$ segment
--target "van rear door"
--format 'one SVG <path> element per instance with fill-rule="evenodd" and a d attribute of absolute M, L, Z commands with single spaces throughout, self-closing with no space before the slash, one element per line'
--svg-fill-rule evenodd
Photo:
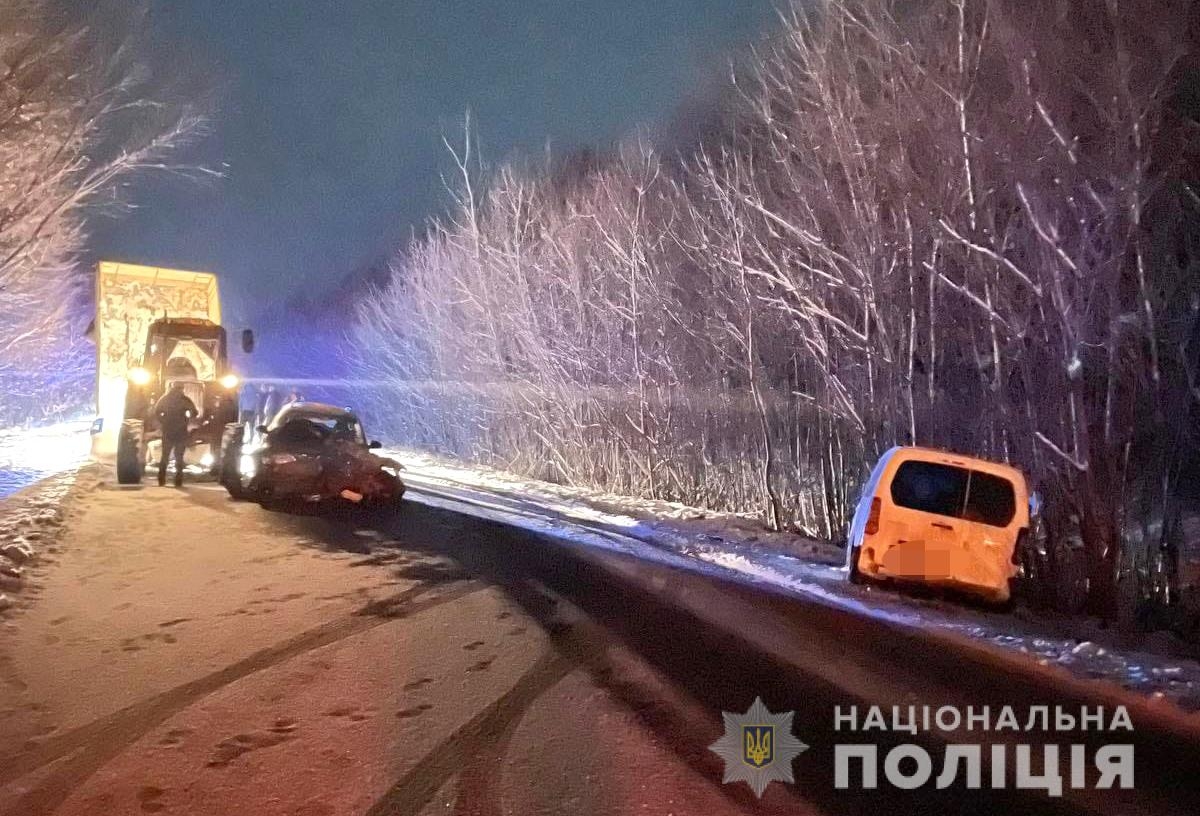
<path fill-rule="evenodd" d="M 891 497 L 897 507 L 919 512 L 905 514 L 908 522 L 907 546 L 899 545 L 885 562 L 885 569 L 892 573 L 968 584 L 1001 587 L 1007 581 L 1010 557 L 1017 533 L 1012 524 L 1017 511 L 1015 486 L 1008 478 L 958 464 L 912 459 L 901 464 L 892 480 Z"/>
<path fill-rule="evenodd" d="M 884 556 L 883 567 L 892 575 L 924 579 L 952 579 L 958 570 L 957 565 L 961 560 L 960 552 L 966 544 L 968 538 L 961 515 L 966 499 L 971 472 L 964 468 L 926 460 L 910 459 L 901 463 L 891 481 L 890 490 L 892 502 L 898 507 L 919 512 L 902 514 L 906 521 L 903 536 Z"/>
<path fill-rule="evenodd" d="M 961 522 L 966 527 L 968 546 L 972 556 L 963 568 L 970 572 L 962 577 L 972 583 L 1003 587 L 1011 573 L 1011 557 L 1020 529 L 1012 524 L 1017 512 L 1017 498 L 1014 484 L 1003 476 L 972 470 Z"/>

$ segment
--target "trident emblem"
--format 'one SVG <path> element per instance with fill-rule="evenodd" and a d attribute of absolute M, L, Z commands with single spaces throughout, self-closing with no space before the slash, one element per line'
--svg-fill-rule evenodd
<path fill-rule="evenodd" d="M 774 727 L 770 725 L 744 725 L 742 729 L 745 742 L 743 756 L 743 761 L 755 768 L 762 768 L 773 761 L 773 745 Z"/>

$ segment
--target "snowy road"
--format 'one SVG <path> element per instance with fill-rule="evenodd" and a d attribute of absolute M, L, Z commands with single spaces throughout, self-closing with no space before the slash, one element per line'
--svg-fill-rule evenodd
<path fill-rule="evenodd" d="M 65 531 L 48 550 L 0 639 L 0 813 L 27 816 L 54 813 L 321 814 L 487 812 L 551 813 L 631 812 L 648 803 L 657 811 L 740 813 L 746 808 L 707 778 L 705 762 L 694 766 L 639 723 L 639 713 L 664 703 L 702 724 L 711 716 L 693 703 L 673 699 L 670 685 L 570 604 L 539 588 L 511 588 L 453 560 L 448 550 L 475 545 L 480 530 L 454 516 L 415 508 L 395 529 L 268 513 L 252 505 L 232 503 L 213 485 L 191 485 L 185 491 L 116 488 L 83 475 L 75 485 Z M 590 670 L 601 660 L 621 683 L 618 695 Z"/>
<path fill-rule="evenodd" d="M 0 634 L 0 813 L 376 814 L 389 813 L 747 813 L 1006 812 L 1196 813 L 1194 759 L 1200 750 L 1200 731 L 1173 711 L 1109 687 L 1079 682 L 995 650 L 923 637 L 896 623 L 645 556 L 637 542 L 594 528 L 563 537 L 561 525 L 531 517 L 521 527 L 494 521 L 514 511 L 442 490 L 418 493 L 401 514 L 327 519 L 287 515 L 229 501 L 217 487 L 122 489 L 84 472 L 68 500 L 65 529 L 48 549 Z M 833 786 L 834 707 L 866 704 L 943 706 L 1130 705 L 1135 731 L 1119 735 L 1138 749 L 1136 791 L 1075 792 L 1054 800 L 1037 791 L 967 789 L 846 791 Z M 721 733 L 721 710 L 744 710 L 757 694 L 774 710 L 796 710 L 796 734 L 813 747 L 796 761 L 797 785 L 773 784 L 759 803 L 743 785 L 721 785 L 721 762 L 707 749 Z M 882 746 L 919 741 L 935 754 L 949 734 L 870 734 Z M 1098 735 L 1023 733 L 982 739 L 1097 743 Z"/>

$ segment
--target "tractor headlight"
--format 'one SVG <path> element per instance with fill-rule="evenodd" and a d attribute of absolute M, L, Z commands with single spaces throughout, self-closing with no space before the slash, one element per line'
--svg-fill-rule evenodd
<path fill-rule="evenodd" d="M 227 374 L 220 378 L 219 382 L 222 387 L 228 390 L 231 390 L 237 387 L 240 381 L 236 374 Z"/>
<path fill-rule="evenodd" d="M 256 465 L 254 457 L 250 455 L 243 454 L 240 458 L 239 465 L 239 471 L 243 476 L 250 477 L 254 476 L 256 471 Z"/>
<path fill-rule="evenodd" d="M 152 376 L 150 372 L 145 368 L 139 366 L 130 369 L 128 373 L 128 378 L 130 382 L 137 386 L 144 386 L 150 383 Z"/>

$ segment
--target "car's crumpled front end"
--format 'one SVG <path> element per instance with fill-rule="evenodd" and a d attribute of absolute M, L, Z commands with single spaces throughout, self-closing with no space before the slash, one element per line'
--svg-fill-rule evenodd
<path fill-rule="evenodd" d="M 322 472 L 322 496 L 330 498 L 338 496 L 355 503 L 382 504 L 398 501 L 403 495 L 406 488 L 399 476 L 400 464 L 389 458 L 378 456 L 358 445 L 342 441 L 334 441 L 327 444 L 321 456 Z"/>
<path fill-rule="evenodd" d="M 405 486 L 398 474 L 402 466 L 393 460 L 375 455 L 362 446 L 346 441 L 328 441 L 318 451 L 290 453 L 267 453 L 262 458 L 262 472 L 256 475 L 258 484 L 266 488 L 263 492 L 274 500 L 300 499 L 307 501 L 330 501 L 340 498 L 356 504 L 380 505 L 398 501 L 405 493 Z"/>
<path fill-rule="evenodd" d="M 267 453 L 260 459 L 260 469 L 254 476 L 253 486 L 262 488 L 261 493 L 273 499 L 290 499 L 297 498 L 314 499 L 321 498 L 321 489 L 323 473 L 322 457 L 316 454 L 298 453 Z"/>

